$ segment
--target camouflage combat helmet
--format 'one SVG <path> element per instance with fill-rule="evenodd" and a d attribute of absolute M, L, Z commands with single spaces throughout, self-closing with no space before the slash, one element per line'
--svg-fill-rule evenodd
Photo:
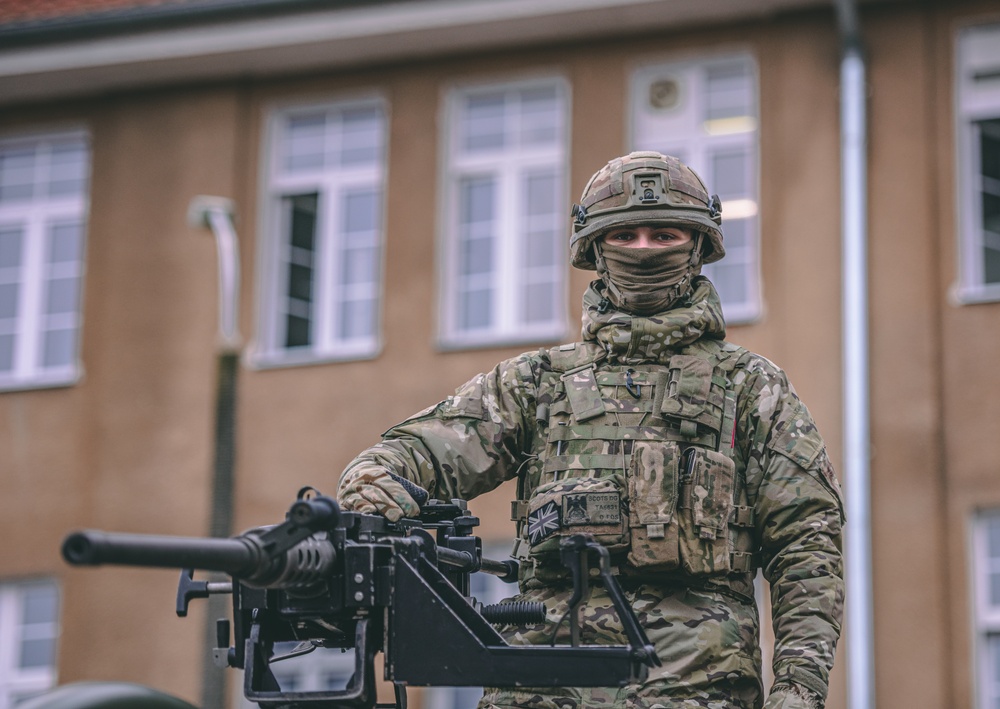
<path fill-rule="evenodd" d="M 720 260 L 725 254 L 721 229 L 721 204 L 717 195 L 710 197 L 704 184 L 695 172 L 674 157 L 643 150 L 612 160 L 594 175 L 584 189 L 580 204 L 573 207 L 573 232 L 570 243 L 572 265 L 580 269 L 596 270 L 593 243 L 611 229 L 629 225 L 665 225 L 689 228 L 707 235 L 702 262 L 709 263 Z"/>

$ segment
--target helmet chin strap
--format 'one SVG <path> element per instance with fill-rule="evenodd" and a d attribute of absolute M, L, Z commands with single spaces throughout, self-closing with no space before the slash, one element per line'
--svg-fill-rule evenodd
<path fill-rule="evenodd" d="M 692 250 L 691 260 L 690 264 L 693 269 L 699 267 L 702 263 L 703 256 L 702 251 L 702 244 L 705 234 L 700 231 L 695 231 L 692 238 L 694 242 L 694 246 Z"/>
<path fill-rule="evenodd" d="M 599 238 L 593 243 L 593 248 L 595 256 L 595 263 L 597 274 L 618 303 L 624 302 L 624 297 L 621 292 L 612 280 L 608 272 L 602 251 L 603 239 Z"/>

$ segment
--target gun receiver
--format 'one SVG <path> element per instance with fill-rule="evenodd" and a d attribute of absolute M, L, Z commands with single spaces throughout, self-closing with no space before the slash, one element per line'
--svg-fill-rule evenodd
<path fill-rule="evenodd" d="M 492 623 L 544 623 L 545 611 L 543 604 L 505 603 L 484 607 L 470 597 L 469 578 L 473 572 L 486 572 L 516 582 L 517 562 L 483 559 L 481 540 L 470 532 L 479 522 L 461 501 L 426 503 L 420 518 L 392 523 L 381 517 L 340 510 L 335 500 L 324 496 L 299 497 L 280 525 L 250 530 L 231 539 L 176 537 L 84 531 L 68 535 L 62 549 L 65 560 L 74 565 L 117 564 L 148 567 L 182 568 L 175 612 L 184 617 L 191 599 L 232 592 L 235 641 L 231 647 L 229 621 L 219 620 L 219 647 L 213 652 L 219 664 L 243 669 L 245 697 L 267 708 L 376 707 L 374 657 L 384 652 L 385 678 L 396 685 L 396 707 L 405 708 L 405 686 L 618 686 L 641 681 L 659 661 L 610 569 L 606 550 L 586 535 L 567 537 L 562 546 L 563 563 L 570 568 L 575 590 L 568 615 L 573 629 L 571 645 L 508 645 Z M 354 650 L 354 674 L 344 689 L 304 692 L 282 691 L 270 669 L 272 664 L 319 647 Z M 600 574 L 625 629 L 628 646 L 581 645 L 576 631 L 578 610 L 587 596 L 589 553 L 597 554 Z M 225 572 L 233 583 L 194 581 L 193 569 Z M 274 644 L 289 641 L 300 643 L 292 653 L 275 655 Z"/>

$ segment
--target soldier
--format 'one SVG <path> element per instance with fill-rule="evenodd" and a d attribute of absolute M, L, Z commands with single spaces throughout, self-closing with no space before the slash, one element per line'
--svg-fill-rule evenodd
<path fill-rule="evenodd" d="M 557 558 L 560 536 L 587 531 L 610 549 L 618 578 L 662 663 L 642 685 L 621 688 L 487 689 L 480 706 L 543 709 L 598 707 L 678 707 L 795 709 L 823 707 L 840 627 L 844 593 L 841 552 L 843 500 L 822 437 L 782 371 L 767 359 L 724 340 L 725 325 L 717 291 L 699 269 L 724 257 L 719 199 L 709 195 L 699 177 L 677 159 L 652 152 L 634 152 L 610 162 L 593 176 L 576 206 L 570 246 L 573 266 L 598 272 L 583 299 L 583 342 L 522 354 L 469 381 L 452 396 L 396 426 L 345 468 L 337 495 L 343 507 L 397 519 L 420 512 L 399 479 L 417 483 L 438 499 L 472 498 L 516 476 L 519 495 L 513 506 L 519 532 L 513 555 L 521 561 L 519 600 L 545 601 L 549 619 L 545 625 L 505 628 L 505 635 L 512 643 L 547 643 L 569 597 L 568 576 Z M 764 703 L 758 617 L 752 581 L 758 568 L 770 584 L 775 641 L 772 691 Z M 625 644 L 609 599 L 598 585 L 587 603 L 582 630 L 584 642 Z"/>

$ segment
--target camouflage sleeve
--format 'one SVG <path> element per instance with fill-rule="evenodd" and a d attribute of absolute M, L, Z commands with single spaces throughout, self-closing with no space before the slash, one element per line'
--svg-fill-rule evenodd
<path fill-rule="evenodd" d="M 536 423 L 534 402 L 537 389 L 539 354 L 526 354 L 503 362 L 489 372 L 478 375 L 455 391 L 454 395 L 393 427 L 383 434 L 383 441 L 360 453 L 346 468 L 343 475 L 361 468 L 381 467 L 418 483 L 434 497 L 444 500 L 455 498 L 470 499 L 494 488 L 515 475 L 529 453 Z"/>
<path fill-rule="evenodd" d="M 780 370 L 765 362 L 750 375 L 748 403 L 742 408 L 741 423 L 749 447 L 748 486 L 756 507 L 756 532 L 761 546 L 763 573 L 771 588 L 772 618 L 775 640 L 773 663 L 775 684 L 807 689 L 824 702 L 841 627 L 844 597 L 842 552 L 843 504 L 840 489 L 822 439 L 808 411 Z"/>

